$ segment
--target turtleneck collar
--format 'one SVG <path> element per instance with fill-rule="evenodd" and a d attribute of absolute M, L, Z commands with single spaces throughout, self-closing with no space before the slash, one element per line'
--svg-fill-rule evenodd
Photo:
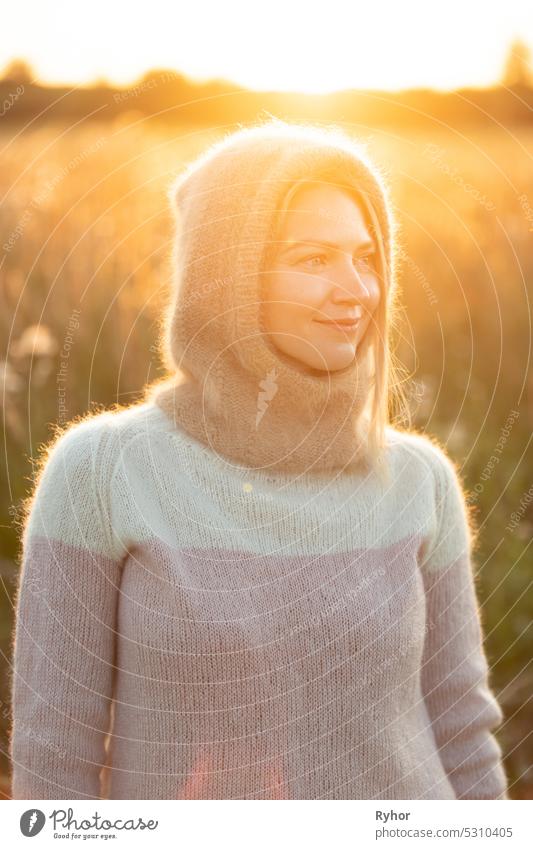
<path fill-rule="evenodd" d="M 194 361 L 192 374 L 180 376 L 157 389 L 156 402 L 178 426 L 228 460 L 268 472 L 274 470 L 299 473 L 317 471 L 350 470 L 365 463 L 366 436 L 364 411 L 369 399 L 371 358 L 369 349 L 355 359 L 352 365 L 340 371 L 314 375 L 280 352 L 275 352 L 263 337 L 257 343 L 214 350 L 213 337 L 208 330 L 201 345 L 204 356 L 210 350 L 212 357 L 207 368 L 198 368 L 201 352 Z M 240 357 L 246 357 L 247 348 L 249 352 L 248 367 L 243 366 Z"/>

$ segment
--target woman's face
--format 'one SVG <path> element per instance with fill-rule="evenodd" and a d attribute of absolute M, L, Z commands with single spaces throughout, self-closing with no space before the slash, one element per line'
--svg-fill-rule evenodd
<path fill-rule="evenodd" d="M 288 207 L 278 239 L 279 246 L 264 278 L 266 291 L 263 307 L 263 322 L 269 336 L 278 349 L 314 369 L 333 371 L 349 366 L 356 355 L 357 348 L 366 331 L 379 302 L 380 286 L 376 270 L 377 248 L 368 231 L 361 209 L 349 192 L 337 187 L 304 185 L 297 190 Z M 334 324 L 338 321 L 354 320 L 355 324 Z"/>

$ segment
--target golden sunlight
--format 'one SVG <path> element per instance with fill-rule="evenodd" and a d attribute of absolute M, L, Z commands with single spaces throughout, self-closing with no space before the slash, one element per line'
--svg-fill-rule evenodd
<path fill-rule="evenodd" d="M 0 48 L 0 67 L 16 57 L 25 58 L 44 82 L 86 85 L 100 78 L 117 85 L 129 85 L 151 68 L 174 69 L 200 82 L 218 77 L 252 89 L 321 93 L 351 88 L 398 90 L 413 87 L 445 89 L 494 84 L 499 78 L 509 43 L 517 37 L 533 42 L 533 17 L 529 0 L 507 0 L 504 15 L 481 0 L 429 4 L 423 0 L 408 0 L 401 4 L 377 0 L 363 7 L 334 0 L 328 2 L 289 3 L 277 0 L 261 5 L 234 0 L 218 3 L 201 0 L 187 7 L 185 21 L 183 6 L 161 0 L 152 0 L 148 10 L 96 0 L 84 7 L 62 0 L 42 4 L 37 0 L 26 0 L 11 12 L 10 35 Z"/>

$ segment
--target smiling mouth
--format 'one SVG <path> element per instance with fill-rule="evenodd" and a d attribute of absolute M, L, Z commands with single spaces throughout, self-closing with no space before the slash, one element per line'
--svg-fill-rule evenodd
<path fill-rule="evenodd" d="M 350 333 L 356 331 L 360 321 L 360 319 L 357 319 L 352 322 L 345 322 L 347 321 L 339 322 L 327 321 L 315 320 L 319 323 L 325 326 L 333 329 L 342 331 L 345 333 Z"/>

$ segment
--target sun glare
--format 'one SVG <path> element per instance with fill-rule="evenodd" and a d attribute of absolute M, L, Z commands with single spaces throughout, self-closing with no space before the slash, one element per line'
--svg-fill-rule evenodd
<path fill-rule="evenodd" d="M 504 16 L 481 0 L 468 3 L 450 0 L 445 4 L 408 0 L 401 4 L 377 0 L 363 7 L 335 0 L 292 4 L 279 0 L 260 5 L 231 0 L 220 3 L 199 0 L 186 8 L 160 0 L 153 0 L 144 12 L 97 0 L 83 8 L 66 0 L 50 0 L 48 4 L 27 0 L 11 11 L 10 36 L 0 47 L 0 66 L 15 58 L 25 58 L 44 82 L 83 85 L 103 78 L 116 85 L 130 85 L 151 68 L 175 70 L 197 80 L 224 79 L 246 88 L 322 94 L 345 89 L 397 90 L 414 87 L 447 88 L 490 85 L 498 81 L 509 43 L 518 37 L 533 43 L 533 17 L 529 0 L 507 0 Z"/>

